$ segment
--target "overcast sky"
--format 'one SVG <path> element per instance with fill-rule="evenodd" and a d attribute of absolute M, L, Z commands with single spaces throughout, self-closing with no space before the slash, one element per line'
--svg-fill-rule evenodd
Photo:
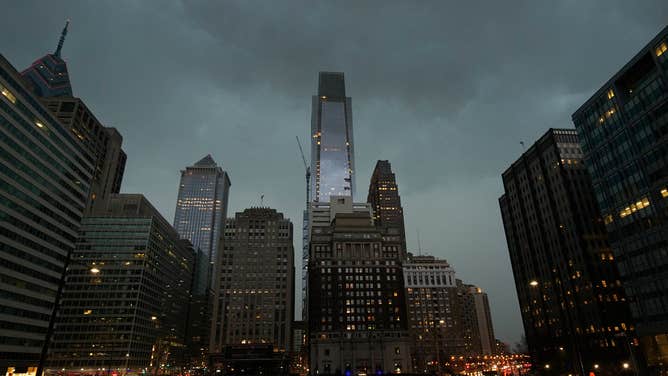
<path fill-rule="evenodd" d="M 520 140 L 531 144 L 550 127 L 573 127 L 570 117 L 574 110 L 667 24 L 668 1 L 607 0 L 603 1 L 247 1 L 1 1 L 0 52 L 20 71 L 43 54 L 53 52 L 65 19 L 72 18 L 62 55 L 68 64 L 75 95 L 83 99 L 103 124 L 119 128 L 128 157 L 122 192 L 144 193 L 171 223 L 174 213 L 180 170 L 209 153 L 230 175 L 232 183 L 228 215 L 259 203 L 263 193 L 265 202 L 293 220 L 297 271 L 301 252 L 301 214 L 304 204 L 304 171 L 294 136 L 309 140 L 311 95 L 317 91 L 317 73 L 324 70 L 345 72 L 347 94 L 352 97 L 357 177 L 356 200 L 364 201 L 372 169 L 377 159 L 389 159 L 397 178 L 405 214 L 409 249 L 417 249 L 417 230 L 420 234 L 423 252 L 448 259 L 464 282 L 476 284 L 488 292 L 497 338 L 516 343 L 523 331 L 497 198 L 502 194 L 501 172 L 521 154 Z"/>

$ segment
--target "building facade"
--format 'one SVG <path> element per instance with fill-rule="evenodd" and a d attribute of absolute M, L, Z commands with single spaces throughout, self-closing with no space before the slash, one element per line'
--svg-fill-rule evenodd
<path fill-rule="evenodd" d="M 316 202 L 329 202 L 329 196 L 352 196 L 354 191 L 354 164 L 353 131 L 351 98 L 346 96 L 344 74 L 339 72 L 319 72 L 318 94 L 312 97 L 311 138 L 311 184 L 312 200 Z"/>
<path fill-rule="evenodd" d="M 332 196 L 327 212 L 315 210 L 319 205 L 312 205 L 311 217 L 318 225 L 312 224 L 309 263 L 309 286 L 319 286 L 308 291 L 308 327 L 310 350 L 310 371 L 325 375 L 343 373 L 410 372 L 412 368 L 410 358 L 405 295 L 401 262 L 401 241 L 395 236 L 386 236 L 383 228 L 374 226 L 372 211 L 368 205 L 353 205 L 351 196 Z M 318 218 L 332 219 L 326 227 Z M 368 210 L 360 210 L 361 206 Z"/>
<path fill-rule="evenodd" d="M 10 372 L 16 374 L 34 374 L 45 354 L 48 337 L 54 321 L 54 314 L 68 258 L 74 248 L 93 174 L 94 161 L 68 129 L 64 127 L 30 90 L 14 67 L 0 54 L 0 196 L 0 310 L 0 372 Z"/>
<path fill-rule="evenodd" d="M 595 196 L 601 212 L 628 299 L 636 330 L 649 365 L 651 374 L 668 374 L 668 275 L 668 126 L 668 30 L 667 26 L 573 114 L 572 118 L 579 135 L 585 162 L 592 179 Z"/>
<path fill-rule="evenodd" d="M 453 356 L 460 356 L 465 354 L 465 344 L 462 323 L 462 314 L 458 294 L 455 271 L 446 260 L 439 259 L 433 256 L 409 254 L 408 259 L 403 264 L 403 274 L 406 293 L 408 320 L 411 337 L 411 355 L 414 371 L 419 373 L 441 370 L 437 367 Z"/>
<path fill-rule="evenodd" d="M 220 290 L 220 319 L 218 323 L 217 341 L 223 346 L 240 345 L 272 345 L 275 351 L 286 352 L 291 351 L 292 341 L 292 323 L 294 319 L 294 287 L 295 279 L 293 233 L 293 223 L 274 209 L 266 208 L 249 208 L 227 220 L 224 232 L 225 242 L 221 255 Z"/>
<path fill-rule="evenodd" d="M 550 129 L 503 173 L 504 194 L 499 200 L 518 297 L 528 345 L 535 364 L 544 365 L 567 372 L 584 372 L 598 364 L 600 371 L 614 374 L 620 370 L 620 359 L 630 360 L 628 347 L 621 335 L 631 335 L 633 326 L 612 251 L 597 204 L 576 131 L 572 129 Z"/>
<path fill-rule="evenodd" d="M 175 371 L 184 366 L 186 323 L 194 263 L 194 251 L 189 241 L 181 239 L 172 227 L 142 195 L 134 194 L 111 195 L 106 207 L 84 218 L 78 241 L 68 271 L 47 369 L 48 373 L 84 371 L 91 374 L 111 371 L 122 374 L 163 373 L 167 364 Z"/>
<path fill-rule="evenodd" d="M 487 294 L 480 288 L 476 286 L 462 283 L 459 279 L 457 282 L 460 312 L 461 312 L 461 323 L 464 341 L 463 345 L 464 353 L 468 356 L 485 356 L 493 355 L 496 347 L 496 341 L 491 316 L 491 312 Z"/>
<path fill-rule="evenodd" d="M 402 240 L 404 252 L 406 248 L 404 216 L 395 175 L 392 171 L 390 162 L 386 160 L 378 160 L 374 169 L 370 182 L 367 200 L 372 206 L 376 225 L 398 230 Z"/>

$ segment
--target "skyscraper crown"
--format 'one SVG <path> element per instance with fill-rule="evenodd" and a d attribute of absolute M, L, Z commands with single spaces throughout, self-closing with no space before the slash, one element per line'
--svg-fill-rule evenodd
<path fill-rule="evenodd" d="M 323 97 L 345 97 L 345 87 L 344 72 L 320 72 L 319 77 L 318 96 Z"/>

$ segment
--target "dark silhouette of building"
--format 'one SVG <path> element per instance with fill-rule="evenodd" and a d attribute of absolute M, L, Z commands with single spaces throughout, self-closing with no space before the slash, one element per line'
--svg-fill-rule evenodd
<path fill-rule="evenodd" d="M 374 169 L 370 182 L 367 200 L 372 206 L 373 210 L 375 224 L 398 232 L 402 242 L 404 253 L 406 248 L 403 208 L 402 207 L 395 175 L 392 171 L 389 161 L 385 160 L 378 160 Z"/>
<path fill-rule="evenodd" d="M 75 250 L 72 255 L 61 302 L 47 369 L 49 373 L 81 371 L 92 374 L 103 368 L 120 374 L 165 373 L 167 364 L 173 371 L 185 366 L 185 345 L 186 325 L 195 254 L 190 242 L 180 238 L 174 229 L 141 194 L 118 194 L 110 197 L 105 208 L 97 209 L 84 219 Z"/>
<path fill-rule="evenodd" d="M 384 228 L 374 226 L 371 207 L 367 204 L 354 206 L 350 196 L 330 196 L 330 204 L 312 203 L 309 266 L 309 287 L 308 298 L 308 324 L 311 372 L 326 375 L 331 374 L 393 372 L 411 372 L 405 295 L 401 259 L 402 244 L 396 237 L 387 237 Z"/>
<path fill-rule="evenodd" d="M 578 132 L 586 166 L 592 178 L 594 192 L 604 220 L 624 288 L 628 297 L 636 331 L 653 375 L 668 371 L 668 128 L 668 27 L 666 27 L 609 80 L 573 114 L 572 118 Z"/>
<path fill-rule="evenodd" d="M 250 208 L 235 214 L 234 218 L 227 219 L 224 232 L 225 240 L 221 253 L 220 286 L 220 329 L 215 340 L 223 346 L 236 345 L 271 345 L 276 352 L 288 353 L 292 348 L 292 323 L 294 319 L 294 263 L 293 226 L 290 220 L 274 209 L 266 208 Z"/>
<path fill-rule="evenodd" d="M 536 367 L 549 367 L 555 372 L 579 374 L 596 370 L 596 374 L 615 375 L 622 370 L 622 360 L 630 361 L 629 349 L 622 335 L 631 335 L 633 327 L 611 248 L 596 203 L 590 177 L 584 164 L 577 134 L 574 129 L 550 129 L 503 173 L 504 194 L 499 199 L 506 237 L 528 345 Z"/>
<path fill-rule="evenodd" d="M 68 258 L 75 245 L 94 171 L 94 162 L 74 135 L 53 115 L 27 86 L 18 71 L 0 54 L 0 197 L 0 293 L 2 314 L 0 336 L 0 373 L 35 374 L 45 358 Z"/>
<path fill-rule="evenodd" d="M 181 237 L 191 241 L 197 253 L 193 284 L 193 293 L 190 309 L 188 328 L 188 345 L 194 365 L 202 367 L 206 364 L 206 354 L 212 339 L 210 333 L 215 328 L 212 319 L 219 298 L 217 276 L 221 261 L 219 254 L 223 240 L 223 229 L 225 225 L 231 183 L 228 174 L 220 168 L 209 154 L 190 166 L 186 167 L 181 173 L 174 220 L 174 227 Z"/>

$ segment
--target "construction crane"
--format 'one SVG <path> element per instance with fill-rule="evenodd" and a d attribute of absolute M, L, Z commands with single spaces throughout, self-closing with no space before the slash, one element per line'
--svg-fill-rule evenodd
<path fill-rule="evenodd" d="M 305 168 L 306 188 L 306 206 L 307 208 L 310 201 L 310 196 L 311 192 L 310 187 L 310 173 L 311 175 L 310 168 L 305 158 L 305 157 L 301 143 L 298 136 L 296 136 L 297 141 L 303 162 Z"/>

